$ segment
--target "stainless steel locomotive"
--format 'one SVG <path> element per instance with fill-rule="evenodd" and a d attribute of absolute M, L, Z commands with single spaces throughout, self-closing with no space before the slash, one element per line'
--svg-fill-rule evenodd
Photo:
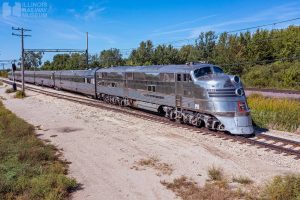
<path fill-rule="evenodd" d="M 129 106 L 157 112 L 163 114 L 170 119 L 200 127 L 204 126 L 212 130 L 227 131 L 232 134 L 247 135 L 253 134 L 254 130 L 252 125 L 252 121 L 241 81 L 239 77 L 225 74 L 221 68 L 217 66 L 208 64 L 197 64 L 193 65 L 173 65 L 151 66 L 123 66 L 91 70 L 43 71 L 26 71 L 24 81 L 41 85 L 82 93 L 107 102 L 124 106 Z M 16 81 L 21 79 L 20 73 L 16 71 Z M 12 79 L 11 73 L 9 78 Z"/>

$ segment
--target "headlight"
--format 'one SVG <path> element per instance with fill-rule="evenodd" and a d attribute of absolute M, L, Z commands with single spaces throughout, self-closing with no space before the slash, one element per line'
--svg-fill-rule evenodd
<path fill-rule="evenodd" d="M 240 78 L 237 76 L 233 76 L 232 80 L 235 84 L 239 84 L 240 82 Z"/>
<path fill-rule="evenodd" d="M 235 90 L 235 94 L 239 96 L 243 96 L 244 92 L 242 88 L 239 88 Z"/>

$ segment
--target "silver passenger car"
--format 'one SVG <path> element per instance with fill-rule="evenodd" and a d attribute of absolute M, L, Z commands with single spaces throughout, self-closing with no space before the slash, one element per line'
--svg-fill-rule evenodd
<path fill-rule="evenodd" d="M 92 96 L 95 96 L 95 73 L 96 69 L 92 69 L 94 70 L 70 70 L 56 71 L 55 73 L 55 77 L 56 83 L 55 87 L 59 89 L 62 89 L 76 92 Z"/>
<path fill-rule="evenodd" d="M 55 85 L 54 73 L 56 72 L 52 71 L 33 71 L 34 74 L 35 84 L 38 85 L 50 87 L 54 87 Z M 25 76 L 26 78 L 26 75 Z"/>
<path fill-rule="evenodd" d="M 24 78 L 25 82 L 34 84 L 35 82 L 35 72 L 33 71 L 24 71 Z"/>

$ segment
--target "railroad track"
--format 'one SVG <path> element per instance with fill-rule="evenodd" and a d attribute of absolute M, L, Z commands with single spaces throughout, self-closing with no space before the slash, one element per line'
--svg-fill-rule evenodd
<path fill-rule="evenodd" d="M 84 97 L 68 95 L 36 88 L 28 86 L 26 86 L 26 89 L 35 92 L 49 96 L 58 98 L 70 101 L 84 105 L 95 107 L 111 111 L 115 111 L 121 113 L 134 116 L 140 118 L 166 124 L 173 126 L 184 128 L 203 135 L 208 135 L 230 141 L 253 145 L 259 148 L 264 148 L 269 151 L 272 150 L 277 153 L 283 154 L 287 156 L 292 156 L 299 161 L 300 157 L 300 142 L 295 141 L 273 136 L 268 135 L 264 134 L 258 134 L 253 137 L 249 137 L 239 136 L 227 134 L 223 132 L 213 131 L 208 130 L 205 128 L 200 128 L 184 124 L 173 122 L 166 118 L 153 113 L 154 112 L 146 112 L 139 110 L 126 107 L 121 107 L 116 105 L 108 104 L 99 100 L 91 99 Z M 12 82 L 2 79 L 2 81 L 10 85 Z M 17 84 L 18 88 L 20 85 L 18 82 Z"/>

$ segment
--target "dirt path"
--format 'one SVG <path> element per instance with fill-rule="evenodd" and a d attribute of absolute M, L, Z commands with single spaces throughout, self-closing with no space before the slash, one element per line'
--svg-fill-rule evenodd
<path fill-rule="evenodd" d="M 207 169 L 213 165 L 217 167 L 222 167 L 228 176 L 239 175 L 247 176 L 259 184 L 275 175 L 300 171 L 300 161 L 254 147 L 223 140 L 167 125 L 113 112 L 103 110 L 49 97 L 28 91 L 29 97 L 23 100 L 15 99 L 10 95 L 4 94 L 5 88 L 0 87 L 0 95 L 5 98 L 4 103 L 6 107 L 33 125 L 40 126 L 41 130 L 37 131 L 41 138 L 49 140 L 63 150 L 64 157 L 70 162 L 70 175 L 76 178 L 82 185 L 82 189 L 73 194 L 73 199 L 174 199 L 175 195 L 159 183 L 163 180 L 169 181 L 182 175 L 190 176 L 201 185 L 207 180 Z M 156 167 L 146 167 L 136 166 L 140 159 L 156 158 L 160 164 Z M 168 168 L 170 173 L 165 173 L 163 168 Z"/>

